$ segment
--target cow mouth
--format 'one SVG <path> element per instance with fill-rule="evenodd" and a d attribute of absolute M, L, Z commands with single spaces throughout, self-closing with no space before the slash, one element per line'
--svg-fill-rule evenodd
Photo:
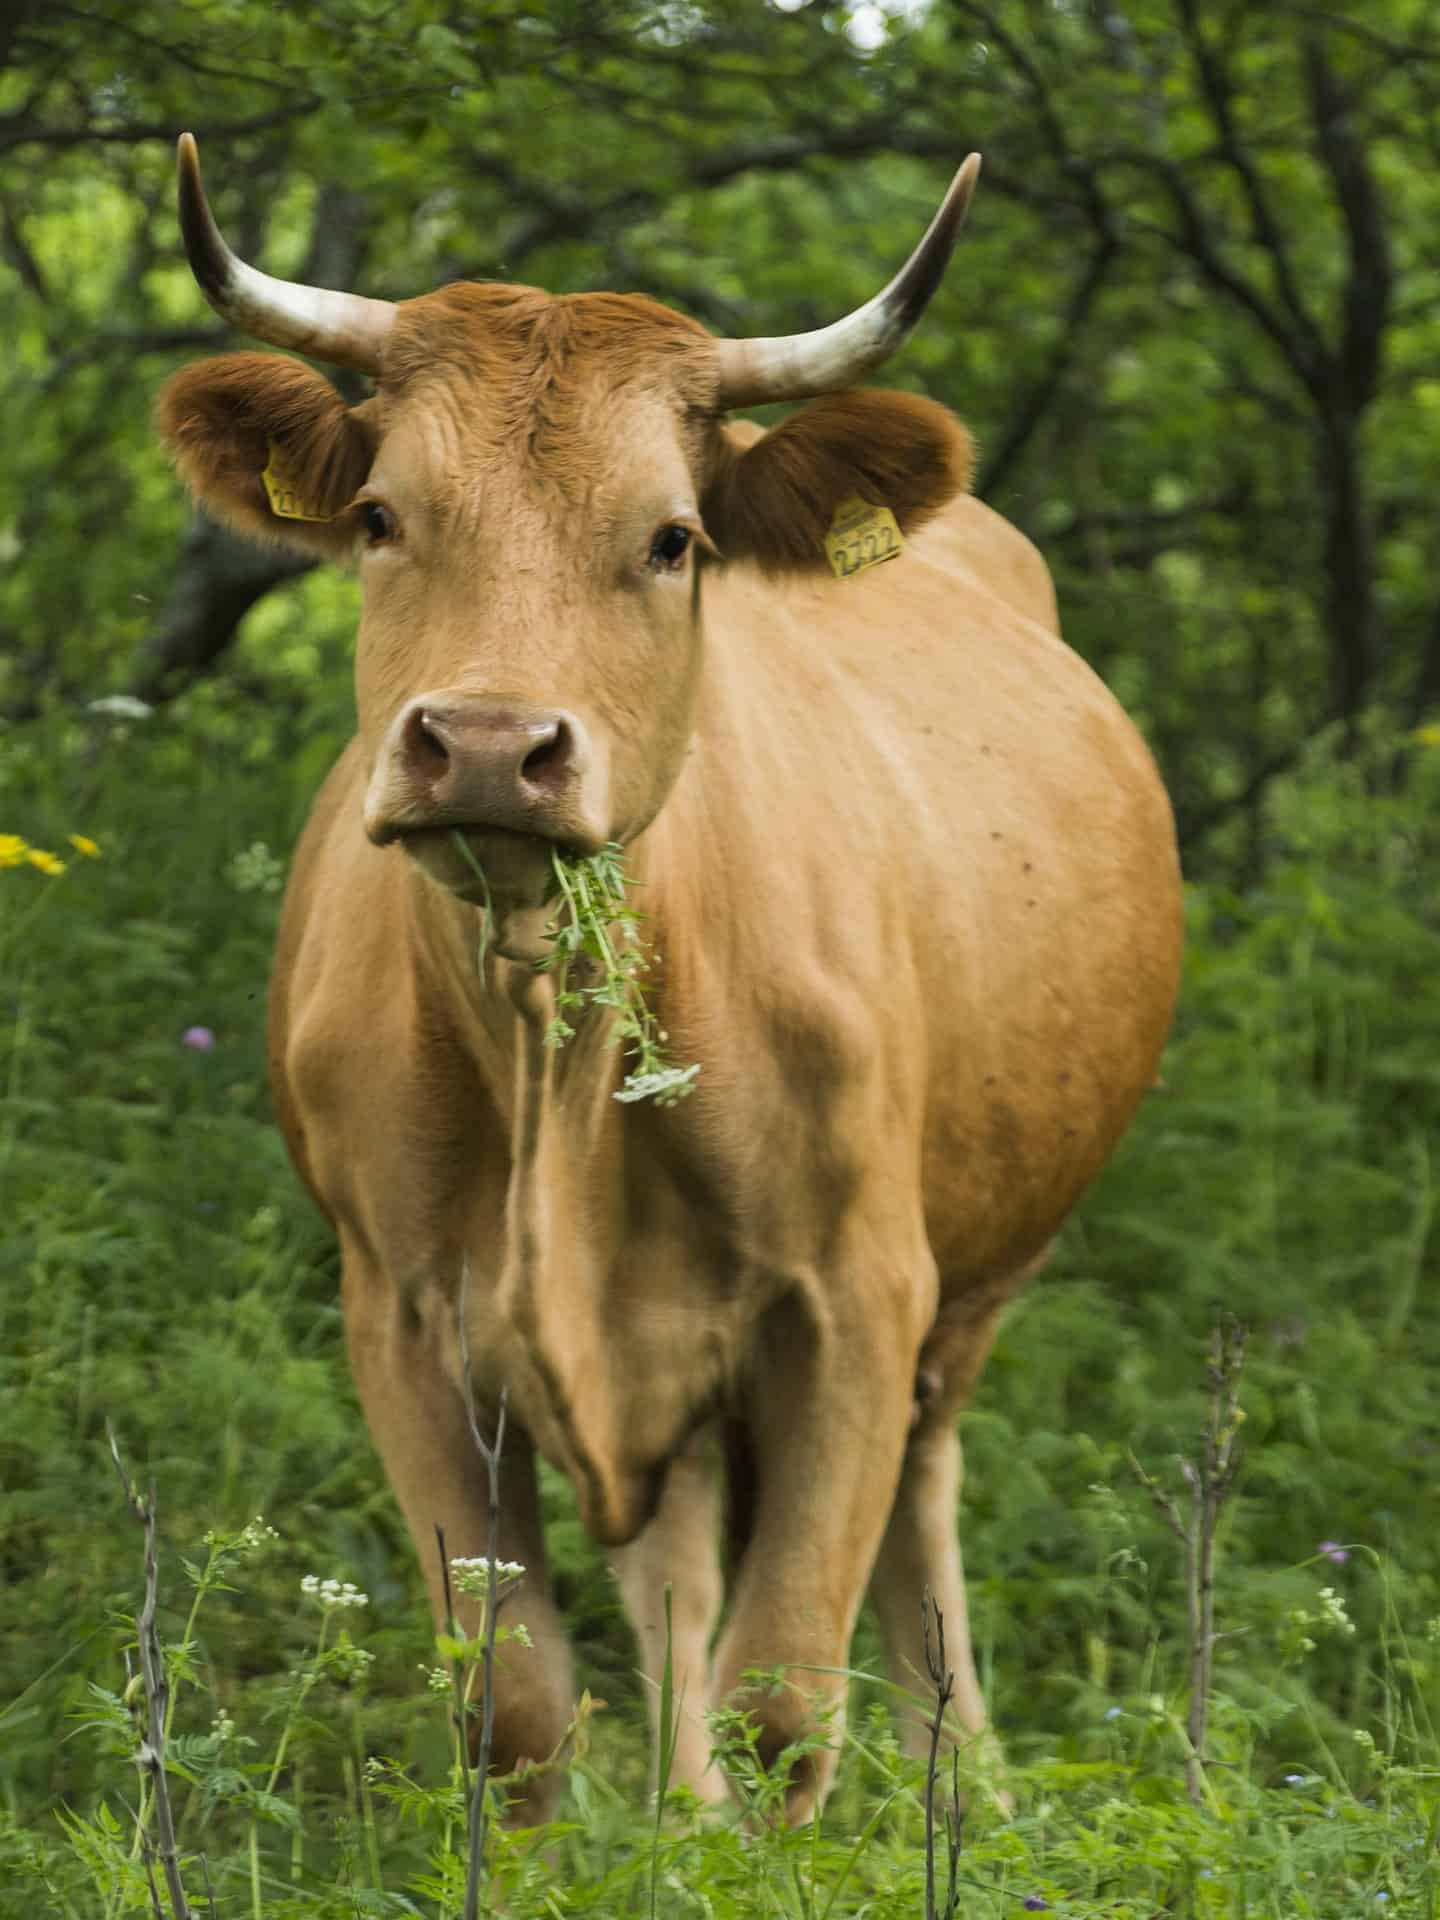
<path fill-rule="evenodd" d="M 546 931 L 554 916 L 554 900 L 559 890 L 554 867 L 556 855 L 573 856 L 583 851 L 549 838 L 502 829 L 443 827 L 408 832 L 400 836 L 400 845 L 427 877 L 465 904 L 483 911 L 488 921 L 488 943 L 500 957 L 532 964 L 548 957 L 552 946 Z"/>

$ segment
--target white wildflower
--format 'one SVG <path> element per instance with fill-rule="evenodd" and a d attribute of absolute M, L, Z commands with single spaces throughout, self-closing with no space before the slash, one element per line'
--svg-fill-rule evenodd
<path fill-rule="evenodd" d="M 1319 1623 L 1335 1632 L 1347 1636 L 1353 1636 L 1356 1631 L 1355 1625 L 1349 1618 L 1343 1598 L 1331 1587 L 1325 1587 L 1320 1590 L 1319 1599 L 1320 1604 Z"/>
<path fill-rule="evenodd" d="M 459 1592 L 481 1597 L 489 1591 L 490 1562 L 486 1556 L 451 1558 L 450 1565 L 455 1585 Z M 527 1569 L 520 1563 L 497 1560 L 494 1565 L 497 1584 L 502 1588 L 520 1579 Z"/>
<path fill-rule="evenodd" d="M 233 1537 L 218 1529 L 208 1530 L 203 1537 L 204 1544 L 212 1549 L 218 1549 L 235 1556 L 254 1553 L 280 1540 L 280 1534 L 265 1522 L 263 1515 L 256 1515 Z"/>
<path fill-rule="evenodd" d="M 661 1107 L 674 1104 L 690 1092 L 700 1071 L 700 1063 L 695 1063 L 685 1067 L 672 1066 L 649 1072 L 629 1075 L 613 1096 L 617 1102 L 631 1103 L 653 1098 Z"/>
<path fill-rule="evenodd" d="M 358 1589 L 353 1583 L 332 1578 L 322 1580 L 316 1575 L 312 1574 L 302 1577 L 301 1590 L 304 1595 L 318 1600 L 322 1606 L 328 1610 L 367 1606 L 369 1597 Z"/>
<path fill-rule="evenodd" d="M 443 1667 L 432 1667 L 421 1661 L 418 1665 L 418 1670 L 426 1676 L 425 1683 L 428 1690 L 438 1694 L 448 1694 L 452 1689 L 452 1678 Z"/>

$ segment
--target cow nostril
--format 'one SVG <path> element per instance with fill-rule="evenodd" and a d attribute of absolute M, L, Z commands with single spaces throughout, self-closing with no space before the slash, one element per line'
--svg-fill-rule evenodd
<path fill-rule="evenodd" d="M 561 783 L 570 769 L 574 756 L 573 737 L 567 723 L 557 719 L 550 726 L 545 737 L 526 755 L 520 770 L 522 782 L 533 787 L 553 787 Z"/>
<path fill-rule="evenodd" d="M 415 709 L 407 718 L 405 729 L 405 747 L 412 764 L 422 770 L 434 773 L 449 764 L 451 755 L 442 735 L 425 709 Z"/>

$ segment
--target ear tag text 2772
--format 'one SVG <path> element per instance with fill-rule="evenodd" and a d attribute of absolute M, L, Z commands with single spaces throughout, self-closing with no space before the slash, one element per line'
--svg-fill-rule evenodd
<path fill-rule="evenodd" d="M 836 578 L 846 579 L 868 568 L 898 557 L 905 544 L 896 519 L 888 507 L 875 505 L 853 493 L 838 504 L 824 545 L 827 558 Z"/>
<path fill-rule="evenodd" d="M 277 442 L 272 438 L 268 442 L 269 460 L 261 475 L 273 516 L 307 522 L 324 523 L 334 516 L 318 513 L 302 499 L 293 475 L 286 466 Z"/>

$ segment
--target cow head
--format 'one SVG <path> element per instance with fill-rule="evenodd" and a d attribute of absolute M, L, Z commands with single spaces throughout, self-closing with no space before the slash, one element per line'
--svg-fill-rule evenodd
<path fill-rule="evenodd" d="M 359 728 L 369 771 L 364 828 L 375 843 L 398 842 L 436 880 L 468 899 L 487 893 L 501 920 L 542 904 L 554 846 L 591 853 L 610 840 L 628 842 L 654 818 L 677 776 L 691 729 L 700 661 L 701 574 L 718 563 L 750 562 L 772 572 L 825 569 L 824 538 L 839 502 L 854 493 L 888 505 L 908 532 L 967 484 L 970 443 L 946 409 L 901 392 L 838 392 L 890 355 L 914 324 L 944 270 L 979 168 L 972 155 L 910 262 L 881 294 L 846 319 L 812 334 L 768 340 L 726 341 L 640 295 L 589 294 L 555 298 L 524 287 L 461 283 L 398 305 L 275 281 L 238 261 L 218 233 L 203 197 L 193 139 L 180 144 L 180 214 L 193 269 L 212 306 L 253 336 L 371 374 L 374 396 L 350 407 L 327 380 L 296 359 L 245 352 L 202 363 L 172 378 L 158 403 L 159 430 L 204 506 L 245 532 L 359 564 L 363 599 L 355 669 Z M 742 439 L 723 426 L 727 408 L 826 394 L 761 438 Z"/>

